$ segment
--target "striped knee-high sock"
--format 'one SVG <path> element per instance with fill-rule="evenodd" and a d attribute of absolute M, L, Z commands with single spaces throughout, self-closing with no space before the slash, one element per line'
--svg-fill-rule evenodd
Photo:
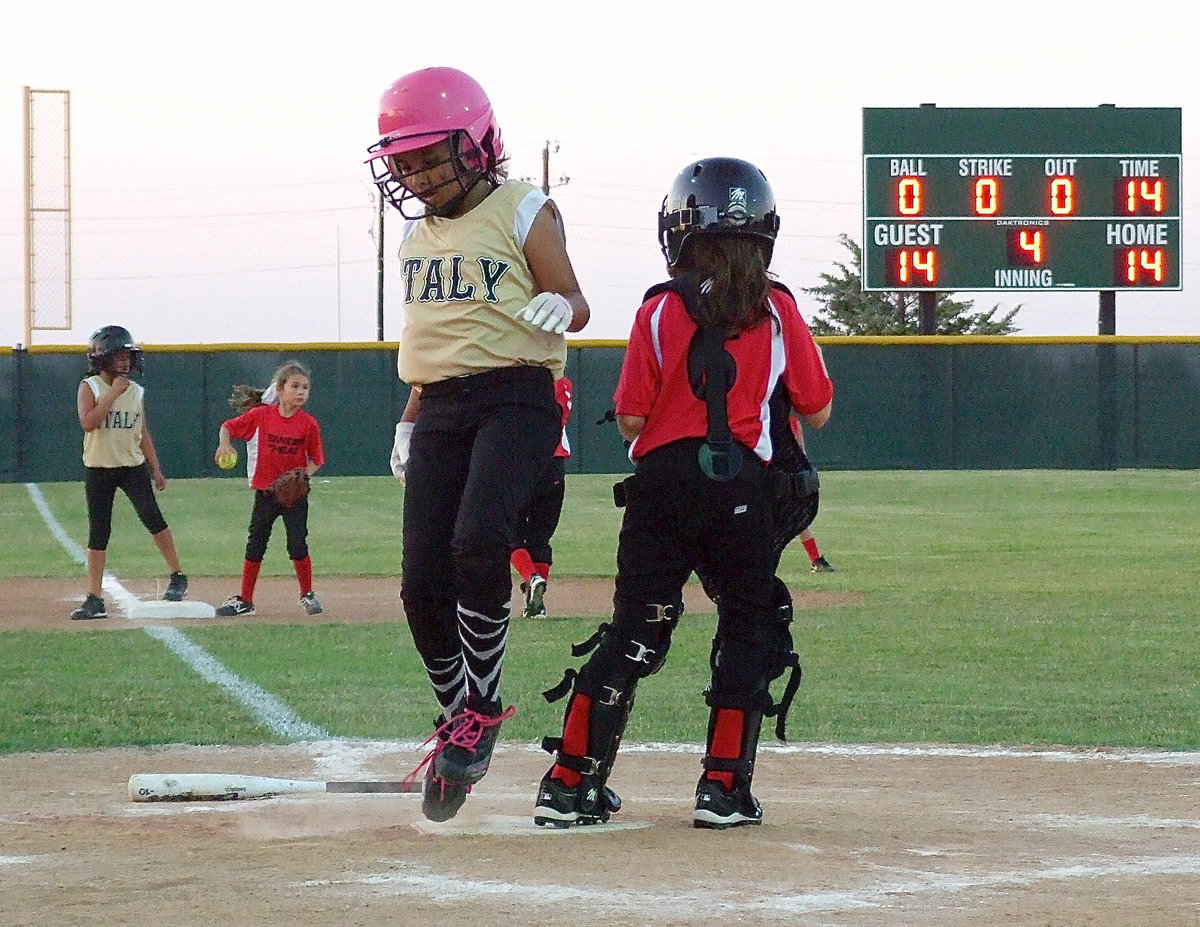
<path fill-rule="evenodd" d="M 463 647 L 469 692 L 487 702 L 497 702 L 502 664 L 505 653 L 509 627 L 509 608 L 504 608 L 502 614 L 492 617 L 458 606 L 459 632 Z"/>

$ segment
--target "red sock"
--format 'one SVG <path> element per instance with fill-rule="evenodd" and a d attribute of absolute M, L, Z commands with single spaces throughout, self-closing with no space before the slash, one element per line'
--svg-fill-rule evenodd
<path fill-rule="evenodd" d="M 587 755 L 590 721 L 591 698 L 576 693 L 572 698 L 569 712 L 564 726 L 562 750 L 565 754 L 582 757 Z M 577 787 L 582 778 L 581 773 L 556 763 L 551 773 L 552 777 L 558 779 L 571 788 Z"/>
<path fill-rule="evenodd" d="M 548 563 L 540 563 L 533 563 L 533 568 L 534 572 L 540 575 L 544 578 L 548 579 L 550 575 L 551 565 Z"/>
<path fill-rule="evenodd" d="M 717 709 L 716 721 L 708 750 L 709 757 L 735 760 L 740 758 L 743 744 L 744 728 L 744 712 L 739 709 Z M 734 783 L 734 772 L 706 771 L 706 778 L 720 781 L 727 789 L 732 790 Z"/>
<path fill-rule="evenodd" d="M 244 602 L 252 603 L 255 588 L 261 565 L 261 561 L 259 562 L 244 560 L 242 580 L 241 597 Z"/>
<path fill-rule="evenodd" d="M 814 538 L 809 538 L 802 542 L 805 549 L 808 554 L 810 561 L 818 559 L 820 555 L 816 539 Z"/>
<path fill-rule="evenodd" d="M 534 571 L 534 565 L 527 549 L 523 548 L 519 548 L 511 552 L 510 559 L 510 563 L 519 573 L 522 577 L 524 582 L 528 583 Z"/>
<path fill-rule="evenodd" d="M 301 595 L 306 595 L 312 591 L 312 564 L 310 555 L 302 559 L 293 561 L 294 570 L 300 587 Z"/>

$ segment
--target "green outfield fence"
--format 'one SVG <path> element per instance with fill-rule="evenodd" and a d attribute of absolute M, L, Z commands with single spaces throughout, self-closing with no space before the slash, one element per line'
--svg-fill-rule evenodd
<path fill-rule="evenodd" d="M 833 418 L 823 431 L 807 435 L 810 452 L 821 469 L 1033 469 L 1200 468 L 1200 429 L 1196 425 L 1200 385 L 1200 337 L 1134 337 L 912 336 L 818 338 L 836 386 Z M 148 418 L 165 472 L 172 478 L 217 476 L 213 457 L 219 425 L 233 413 L 226 401 L 235 382 L 265 387 L 277 365 L 298 358 L 314 372 L 313 393 L 308 407 L 321 423 L 327 451 L 326 475 L 387 475 L 393 429 L 409 393 L 395 375 L 395 342 L 144 346 Z M 0 420 L 0 480 L 7 482 L 75 481 L 82 478 L 81 437 L 75 408 L 77 384 L 86 372 L 85 347 L 0 348 L 0 392 L 6 413 Z M 624 341 L 571 341 L 566 372 L 575 385 L 575 411 L 568 430 L 572 451 L 568 472 L 613 474 L 630 468 L 614 423 L 600 421 L 609 409 L 624 350 Z"/>

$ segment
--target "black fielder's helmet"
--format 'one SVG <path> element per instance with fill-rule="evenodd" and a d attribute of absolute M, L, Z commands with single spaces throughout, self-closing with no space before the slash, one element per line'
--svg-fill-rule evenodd
<path fill-rule="evenodd" d="M 691 235 L 710 233 L 738 233 L 756 236 L 763 245 L 765 264 L 769 264 L 779 225 L 774 194 L 763 172 L 753 164 L 736 158 L 714 157 L 696 161 L 679 173 L 663 201 L 659 216 L 659 241 L 668 265 L 673 267 L 679 260 Z"/>
<path fill-rule="evenodd" d="M 111 363 L 115 353 L 123 350 L 130 352 L 130 373 L 142 373 L 142 352 L 137 346 L 129 330 L 119 325 L 109 325 L 96 330 L 90 337 L 88 346 L 89 374 L 98 374 L 104 372 Z"/>

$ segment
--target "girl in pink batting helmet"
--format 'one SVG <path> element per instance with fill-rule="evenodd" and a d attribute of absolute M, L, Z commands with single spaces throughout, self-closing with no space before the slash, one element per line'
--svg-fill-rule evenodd
<path fill-rule="evenodd" d="M 487 770 L 501 723 L 513 713 L 500 701 L 499 688 L 513 593 L 508 563 L 522 511 L 551 461 L 562 432 L 554 383 L 564 375 L 567 331 L 580 331 L 591 315 L 568 257 L 558 209 L 543 191 L 527 183 L 504 178 L 501 137 L 488 96 L 472 77 L 453 68 L 436 67 L 405 74 L 384 91 L 379 108 L 379 137 L 368 158 L 379 190 L 406 218 L 399 253 L 405 304 L 397 371 L 411 392 L 396 429 L 391 461 L 393 473 L 405 483 L 401 596 L 409 627 L 440 708 L 431 753 L 424 759 L 423 813 L 433 821 L 449 820 Z"/>

